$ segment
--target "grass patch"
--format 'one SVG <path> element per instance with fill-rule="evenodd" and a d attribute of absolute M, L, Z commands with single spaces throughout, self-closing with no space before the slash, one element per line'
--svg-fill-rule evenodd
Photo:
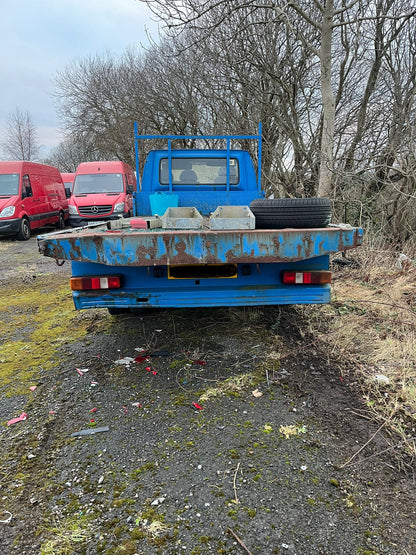
<path fill-rule="evenodd" d="M 88 517 L 84 516 L 70 517 L 64 520 L 57 522 L 55 526 L 47 531 L 49 538 L 42 544 L 40 550 L 40 555 L 67 555 L 84 552 L 87 541 L 92 537 L 95 532 L 90 523 Z"/>
<path fill-rule="evenodd" d="M 256 385 L 258 378 L 255 374 L 252 373 L 248 374 L 243 374 L 231 377 L 217 383 L 216 387 L 210 387 L 200 396 L 199 401 L 202 403 L 222 395 L 237 396 L 242 394 L 250 387 Z"/>
<path fill-rule="evenodd" d="M 59 363 L 59 349 L 64 345 L 79 339 L 87 334 L 90 319 L 75 311 L 66 280 L 62 281 L 53 275 L 45 275 L 31 283 L 7 284 L 3 286 L 0 298 L 0 310 L 2 314 L 2 320 L 0 324 L 0 335 L 4 338 L 0 348 L 0 387 L 7 386 L 9 395 L 20 394 L 27 394 L 29 384 L 38 378 L 41 372 L 49 370 Z"/>

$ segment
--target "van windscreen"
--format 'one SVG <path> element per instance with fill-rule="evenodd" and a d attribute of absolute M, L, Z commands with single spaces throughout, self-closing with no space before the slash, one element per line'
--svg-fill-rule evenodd
<path fill-rule="evenodd" d="M 19 174 L 14 173 L 12 174 L 0 174 L 0 196 L 13 196 L 18 194 L 19 188 Z"/>
<path fill-rule="evenodd" d="M 98 174 L 81 174 L 76 176 L 75 179 L 72 194 L 88 194 L 111 193 L 120 193 L 124 191 L 122 173 L 100 173 Z"/>

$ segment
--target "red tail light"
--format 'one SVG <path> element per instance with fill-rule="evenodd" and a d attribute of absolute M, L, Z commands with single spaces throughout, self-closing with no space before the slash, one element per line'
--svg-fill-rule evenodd
<path fill-rule="evenodd" d="M 78 291 L 87 290 L 113 289 L 122 287 L 121 286 L 120 276 L 106 276 L 104 277 L 74 277 L 70 278 L 70 284 L 71 290 Z"/>
<path fill-rule="evenodd" d="M 322 284 L 331 283 L 332 279 L 332 273 L 328 271 L 314 271 L 310 272 L 306 271 L 301 271 L 297 272 L 293 271 L 284 271 L 282 274 L 282 282 L 285 284 L 292 284 L 296 285 L 301 284 Z"/>

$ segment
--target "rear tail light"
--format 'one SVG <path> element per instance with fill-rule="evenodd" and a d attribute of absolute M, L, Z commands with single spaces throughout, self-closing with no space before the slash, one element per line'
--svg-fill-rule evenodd
<path fill-rule="evenodd" d="M 298 272 L 292 271 L 284 271 L 282 274 L 282 282 L 285 284 L 322 284 L 331 283 L 332 279 L 332 273 L 328 271 L 311 271 L 313 272 L 303 271 Z"/>
<path fill-rule="evenodd" d="M 74 277 L 70 278 L 70 284 L 71 290 L 77 291 L 86 290 L 114 289 L 121 287 L 121 281 L 119 276 L 107 276 L 105 277 Z"/>

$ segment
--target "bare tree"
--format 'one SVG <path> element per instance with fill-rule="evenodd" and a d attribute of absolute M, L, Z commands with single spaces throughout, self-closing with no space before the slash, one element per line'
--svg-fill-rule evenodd
<path fill-rule="evenodd" d="M 252 13 L 265 8 L 268 12 L 268 17 L 264 22 L 264 27 L 284 22 L 288 29 L 292 32 L 299 42 L 307 46 L 320 62 L 320 86 L 322 111 L 320 131 L 320 161 L 318 195 L 328 196 L 332 193 L 333 173 L 333 149 L 335 129 L 335 100 L 333 88 L 332 54 L 334 31 L 353 22 L 368 20 L 374 18 L 368 3 L 361 0 L 324 0 L 291 2 L 284 0 L 271 3 L 260 3 L 250 0 L 243 2 L 239 0 L 230 0 L 226 3 L 222 0 L 184 0 L 180 2 L 173 0 L 139 0 L 147 3 L 156 15 L 165 22 L 168 30 L 174 35 L 182 32 L 184 28 L 198 29 L 201 41 L 214 34 L 219 34 L 221 29 L 228 26 L 234 12 L 249 9 Z M 398 21 L 408 21 L 416 12 L 413 3 L 396 0 L 377 0 L 377 18 Z M 308 38 L 294 26 L 295 18 L 302 18 L 308 25 L 319 33 L 320 39 L 318 47 L 309 42 Z M 391 9 L 397 6 L 401 9 L 391 13 Z M 216 14 L 215 19 L 209 17 L 212 13 Z"/>
<path fill-rule="evenodd" d="M 53 149 L 49 157 L 45 162 L 58 168 L 62 172 L 72 173 L 75 172 L 79 164 L 86 161 L 93 161 L 99 158 L 99 153 L 95 151 L 92 145 L 87 145 L 82 143 L 78 140 L 74 140 L 72 137 L 68 137 L 61 142 L 58 146 Z"/>
<path fill-rule="evenodd" d="M 253 133 L 259 120 L 263 122 L 263 182 L 267 193 L 282 196 L 332 196 L 337 203 L 362 202 L 365 207 L 359 214 L 368 214 L 375 223 L 394 224 L 387 206 L 394 210 L 402 206 L 401 198 L 407 198 L 405 214 L 410 214 L 413 205 L 414 163 L 410 145 L 414 144 L 415 116 L 415 20 L 410 17 L 411 0 L 377 0 L 369 4 L 361 0 L 339 0 L 289 3 L 282 0 L 272 5 L 264 2 L 215 0 L 179 3 L 161 0 L 157 9 L 172 7 L 169 21 L 171 35 L 141 54 L 129 50 L 119 58 L 108 56 L 77 61 L 59 74 L 57 94 L 65 128 L 75 142 L 90 145 L 101 157 L 118 158 L 134 163 L 132 123 L 137 119 L 140 132 L 148 134 Z M 173 9 L 185 4 L 201 11 L 177 14 Z M 322 35 L 325 10 L 330 8 L 326 20 L 328 35 L 325 49 Z M 324 65 L 330 71 L 323 76 L 322 52 L 331 54 Z M 324 105 L 330 110 L 325 114 L 322 101 L 325 90 L 329 100 Z M 251 149 L 252 145 L 241 141 L 240 147 Z M 413 225 L 410 219 L 406 225 L 409 230 Z"/>
<path fill-rule="evenodd" d="M 18 107 L 14 111 L 10 112 L 7 121 L 7 126 L 5 138 L 2 144 L 2 148 L 7 156 L 14 160 L 23 160 L 30 161 L 37 157 L 39 150 L 39 146 L 38 142 L 37 131 L 29 111 L 21 111 Z"/>
<path fill-rule="evenodd" d="M 57 75 L 57 88 L 56 97 L 58 105 L 58 112 L 63 120 L 63 126 L 74 142 L 92 146 L 101 159 L 119 159 L 130 163 L 134 161 L 133 128 L 133 119 L 129 110 L 133 98 L 137 98 L 135 91 L 138 85 L 130 82 L 127 64 L 120 63 L 108 54 L 104 57 L 97 56 L 76 61 Z"/>

